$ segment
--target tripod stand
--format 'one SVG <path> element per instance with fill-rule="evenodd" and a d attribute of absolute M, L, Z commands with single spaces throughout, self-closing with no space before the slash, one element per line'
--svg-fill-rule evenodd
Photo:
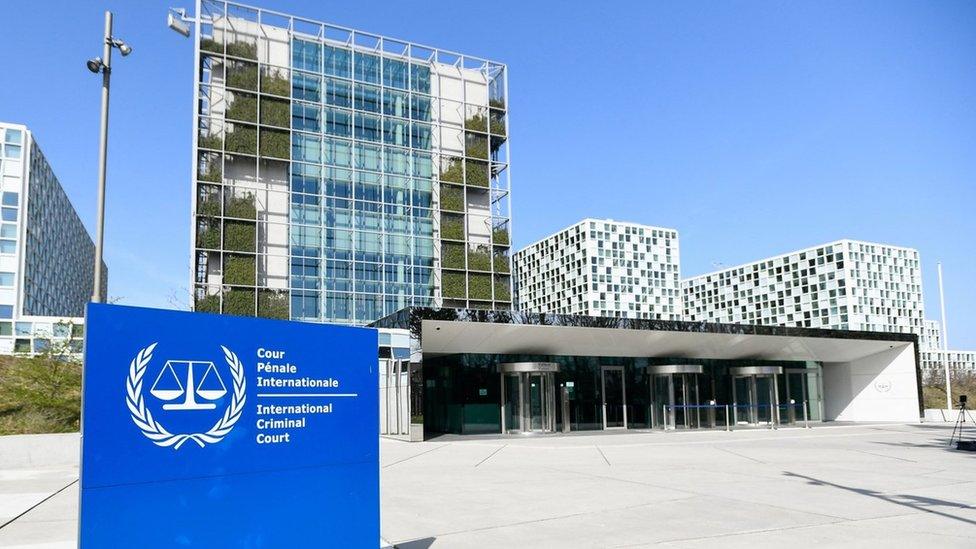
<path fill-rule="evenodd" d="M 958 434 L 958 442 L 961 450 L 965 446 L 969 446 L 963 440 L 963 431 L 967 416 L 969 418 L 969 422 L 976 424 L 976 422 L 967 407 L 967 402 L 965 398 L 962 398 L 958 408 L 959 412 L 949 442 L 950 447 L 957 438 L 957 432 Z"/>

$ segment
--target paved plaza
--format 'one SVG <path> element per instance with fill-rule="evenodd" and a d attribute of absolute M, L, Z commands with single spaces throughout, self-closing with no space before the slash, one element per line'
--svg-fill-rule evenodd
<path fill-rule="evenodd" d="M 972 547 L 976 539 L 976 454 L 948 450 L 945 444 L 951 425 L 820 425 L 812 429 L 658 433 L 642 432 L 544 437 L 451 439 L 417 443 L 381 440 L 383 537 L 401 548 L 454 547 L 643 547 L 658 544 L 670 547 L 842 546 L 847 547 Z M 0 547 L 43 549 L 73 547 L 77 525 L 77 469 L 74 464 L 33 466 L 28 463 L 0 470 Z"/>

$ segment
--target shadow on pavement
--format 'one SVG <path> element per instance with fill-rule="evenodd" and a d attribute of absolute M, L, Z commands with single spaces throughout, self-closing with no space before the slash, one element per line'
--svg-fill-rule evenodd
<path fill-rule="evenodd" d="M 427 549 L 433 544 L 436 538 L 430 537 L 395 544 L 393 549 Z"/>

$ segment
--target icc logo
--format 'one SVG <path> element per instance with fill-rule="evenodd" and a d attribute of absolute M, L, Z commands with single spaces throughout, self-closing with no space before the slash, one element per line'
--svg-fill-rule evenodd
<path fill-rule="evenodd" d="M 888 393 L 891 389 L 891 382 L 887 380 L 880 380 L 875 383 L 875 388 L 877 392 L 882 393 Z"/>
<path fill-rule="evenodd" d="M 156 445 L 178 449 L 189 439 L 202 447 L 219 442 L 230 432 L 241 416 L 246 398 L 244 368 L 236 354 L 226 347 L 221 346 L 225 361 L 230 370 L 232 396 L 231 401 L 218 421 L 206 432 L 178 433 L 171 432 L 154 418 L 142 394 L 144 378 L 157 344 L 153 343 L 141 350 L 131 361 L 126 382 L 126 403 L 134 424 Z M 217 409 L 216 401 L 224 397 L 229 391 L 214 362 L 199 360 L 168 360 L 154 379 L 149 391 L 152 396 L 166 403 L 161 406 L 164 411 L 185 414 L 196 411 Z"/>

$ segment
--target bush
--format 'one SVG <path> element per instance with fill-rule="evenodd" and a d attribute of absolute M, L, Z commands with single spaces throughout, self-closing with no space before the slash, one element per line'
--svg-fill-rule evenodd
<path fill-rule="evenodd" d="M 250 289 L 233 288 L 224 292 L 223 313 L 242 316 L 255 316 L 254 290 Z"/>
<path fill-rule="evenodd" d="M 247 286 L 254 286 L 256 278 L 255 269 L 255 258 L 252 256 L 226 255 L 223 271 L 223 282 L 227 284 Z"/>
<path fill-rule="evenodd" d="M 510 262 L 508 256 L 502 253 L 496 253 L 493 257 L 494 272 L 509 273 L 510 271 Z"/>
<path fill-rule="evenodd" d="M 262 72 L 261 85 L 261 92 L 287 97 L 290 95 L 290 81 L 282 74 L 287 74 L 275 69 L 266 69 Z"/>
<path fill-rule="evenodd" d="M 197 247 L 207 249 L 220 249 L 220 236 L 218 227 L 212 223 L 202 223 L 198 225 L 197 232 Z"/>
<path fill-rule="evenodd" d="M 256 229 L 254 222 L 238 221 L 226 221 L 224 225 L 224 249 L 234 251 L 254 252 L 256 247 L 255 240 Z"/>
<path fill-rule="evenodd" d="M 260 104 L 261 106 L 260 113 L 261 123 L 264 124 L 286 128 L 290 127 L 290 108 L 288 102 L 278 99 L 263 97 Z"/>
<path fill-rule="evenodd" d="M 465 260 L 464 245 L 458 243 L 442 242 L 442 263 L 443 267 L 448 268 L 465 269 Z"/>
<path fill-rule="evenodd" d="M 465 277 L 463 273 L 445 272 L 442 277 L 442 293 L 444 297 L 463 298 L 465 297 Z"/>
<path fill-rule="evenodd" d="M 199 312 L 216 313 L 220 313 L 220 302 L 219 295 L 211 295 L 209 294 L 202 297 L 196 297 L 194 303 L 194 311 Z"/>
<path fill-rule="evenodd" d="M 506 107 L 505 101 L 499 98 L 489 99 L 489 106 L 492 108 L 504 110 Z"/>
<path fill-rule="evenodd" d="M 290 159 L 290 135 L 288 132 L 262 129 L 260 134 L 261 142 L 260 146 L 261 156 L 268 156 L 277 158 Z"/>
<path fill-rule="evenodd" d="M 220 200 L 215 197 L 205 197 L 197 201 L 197 212 L 201 215 L 217 217 L 221 214 Z"/>
<path fill-rule="evenodd" d="M 252 155 L 256 155 L 257 151 L 257 133 L 254 127 L 248 126 L 238 125 L 232 131 L 227 132 L 226 143 L 226 147 L 227 151 Z"/>
<path fill-rule="evenodd" d="M 229 196 L 226 207 L 226 216 L 231 217 L 245 219 L 256 219 L 256 202 L 253 193 L 247 193 L 243 196 Z"/>
<path fill-rule="evenodd" d="M 219 151 L 222 149 L 223 143 L 221 136 L 217 135 L 200 135 L 198 139 L 198 147 Z"/>
<path fill-rule="evenodd" d="M 80 414 L 82 366 L 80 362 L 66 357 L 48 354 L 32 357 L 18 357 L 8 356 L 0 357 L 0 435 L 66 432 L 74 432 L 80 430 Z"/>
<path fill-rule="evenodd" d="M 509 234 L 507 228 L 497 228 L 493 230 L 493 241 L 495 244 L 508 245 L 509 243 Z"/>
<path fill-rule="evenodd" d="M 490 252 L 486 246 L 478 246 L 472 249 L 469 249 L 467 254 L 468 260 L 468 268 L 471 270 L 491 271 L 491 257 Z"/>
<path fill-rule="evenodd" d="M 250 94 L 234 92 L 232 101 L 230 101 L 225 114 L 225 118 L 235 120 L 250 122 L 257 122 L 257 97 Z"/>
<path fill-rule="evenodd" d="M 211 159 L 203 163 L 198 174 L 199 181 L 218 182 L 222 182 L 222 170 L 218 154 L 216 159 Z"/>
<path fill-rule="evenodd" d="M 506 136 L 506 131 L 504 117 L 504 113 L 497 111 L 491 111 L 490 120 L 490 133 L 493 135 L 502 136 Z"/>
<path fill-rule="evenodd" d="M 257 58 L 257 51 L 256 44 L 240 41 L 227 42 L 227 49 L 226 54 L 232 56 L 256 60 Z"/>
<path fill-rule="evenodd" d="M 226 81 L 228 87 L 257 91 L 258 69 L 257 64 L 239 61 L 229 61 L 226 70 Z"/>
<path fill-rule="evenodd" d="M 488 160 L 488 142 L 486 137 L 477 134 L 467 133 L 465 137 L 465 156 Z"/>
<path fill-rule="evenodd" d="M 443 209 L 461 212 L 464 212 L 464 192 L 462 188 L 449 185 L 441 185 L 440 190 L 440 196 L 441 208 Z"/>
<path fill-rule="evenodd" d="M 483 132 L 487 132 L 487 125 L 485 116 L 482 114 L 477 114 L 465 120 L 464 127 L 468 130 Z"/>
<path fill-rule="evenodd" d="M 464 231 L 463 218 L 452 215 L 441 215 L 441 237 L 454 240 L 464 240 Z"/>
<path fill-rule="evenodd" d="M 465 160 L 466 174 L 466 183 L 472 186 L 485 187 L 489 187 L 488 167 L 487 163 L 473 160 Z"/>
<path fill-rule="evenodd" d="M 268 318 L 281 319 L 289 319 L 289 307 L 287 291 L 281 290 L 260 290 L 258 294 L 258 307 L 257 316 Z"/>
<path fill-rule="evenodd" d="M 213 39 L 209 38 L 201 39 L 200 46 L 201 50 L 214 53 L 223 54 L 224 52 L 223 48 L 223 44 Z"/>
<path fill-rule="evenodd" d="M 440 175 L 441 180 L 460 184 L 464 183 L 463 165 L 461 159 L 456 157 L 450 157 L 448 160 L 448 166 Z"/>
<path fill-rule="evenodd" d="M 492 280 L 490 275 L 478 274 L 471 274 L 468 278 L 468 287 L 469 299 L 488 300 L 492 300 Z"/>
<path fill-rule="evenodd" d="M 945 409 L 946 404 L 945 381 L 944 368 L 923 369 L 923 403 L 925 408 Z M 976 394 L 976 372 L 965 370 L 950 370 L 950 380 L 953 397 L 953 408 L 957 408 L 959 404 L 959 395 L 965 394 L 971 397 Z"/>
<path fill-rule="evenodd" d="M 511 301 L 510 286 L 509 279 L 506 277 L 496 277 L 494 282 L 495 292 L 495 301 Z"/>

